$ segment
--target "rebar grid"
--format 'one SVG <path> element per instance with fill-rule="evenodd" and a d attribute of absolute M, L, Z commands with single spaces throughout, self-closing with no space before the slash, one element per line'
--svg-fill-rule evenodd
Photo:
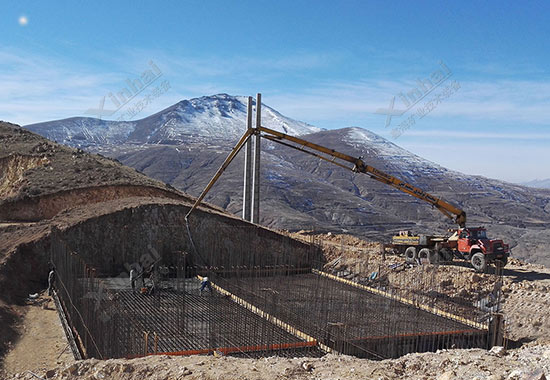
<path fill-rule="evenodd" d="M 245 269 L 230 276 L 215 276 L 214 281 L 222 287 L 280 319 L 316 338 L 322 343 L 339 352 L 353 354 L 362 357 L 383 358 L 400 356 L 409 352 L 432 351 L 442 348 L 459 347 L 486 347 L 486 330 L 450 319 L 419 308 L 417 304 L 405 302 L 395 290 L 379 295 L 334 280 L 319 274 L 289 275 L 289 271 L 273 267 L 270 274 L 266 268 Z"/>
<path fill-rule="evenodd" d="M 284 236 L 262 240 L 267 232 L 253 228 L 223 226 L 217 235 L 211 231 L 203 235 L 211 238 L 197 241 L 197 252 L 186 253 L 160 241 L 153 245 L 142 244 L 159 255 L 148 259 L 156 284 L 153 292 L 142 282 L 133 292 L 125 269 L 113 257 L 112 264 L 99 260 L 91 260 L 101 266 L 94 268 L 87 264 L 94 253 L 86 251 L 86 247 L 74 248 L 55 234 L 52 238 L 51 259 L 56 266 L 58 295 L 85 357 L 109 358 L 114 357 L 132 357 L 158 353 L 168 353 L 180 355 L 218 353 L 224 355 L 251 357 L 271 355 L 294 356 L 323 354 L 319 347 L 327 346 L 336 352 L 377 359 L 395 357 L 408 353 L 455 347 L 485 347 L 489 346 L 488 323 L 491 313 L 499 309 L 499 282 L 496 276 L 493 291 L 469 289 L 468 296 L 450 293 L 441 280 L 441 268 L 437 266 L 422 266 L 407 269 L 409 278 L 385 263 L 371 262 L 367 256 L 356 271 L 335 269 L 317 261 L 319 249 L 315 246 L 307 247 Z M 212 282 L 227 292 L 200 292 L 196 275 L 208 276 Z M 145 267 L 143 251 L 132 249 L 124 252 L 126 258 Z M 446 271 L 445 280 L 453 280 L 462 274 Z M 231 298 L 228 293 L 252 305 L 247 307 Z M 314 270 L 337 274 L 337 280 Z M 142 294 L 141 287 L 151 294 Z M 491 293 L 494 299 L 486 301 Z M 273 317 L 282 323 L 273 323 Z"/>
<path fill-rule="evenodd" d="M 186 266 L 185 259 L 162 278 L 152 292 L 145 286 L 146 292 L 142 292 L 141 285 L 134 291 L 128 278 L 97 278 L 94 269 L 86 265 L 79 255 L 69 250 L 63 242 L 56 240 L 52 247 L 52 260 L 57 270 L 56 285 L 60 299 L 85 357 L 107 358 L 120 357 L 134 357 L 153 354 L 189 355 L 215 353 L 247 357 L 256 357 L 276 355 L 285 356 L 320 356 L 321 352 L 314 341 L 307 341 L 267 321 L 260 316 L 240 306 L 214 290 L 200 291 L 200 281 L 194 276 L 195 268 Z"/>

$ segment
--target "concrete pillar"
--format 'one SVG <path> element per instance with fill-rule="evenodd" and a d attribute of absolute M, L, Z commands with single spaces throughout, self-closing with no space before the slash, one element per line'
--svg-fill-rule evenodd
<path fill-rule="evenodd" d="M 247 221 L 251 221 L 251 213 L 252 201 L 251 197 L 252 185 L 252 139 L 250 139 L 245 145 L 244 174 L 243 193 L 243 201 L 242 218 Z M 252 105 L 253 99 L 249 95 L 247 106 L 247 129 L 252 129 L 252 118 L 253 114 Z"/>
<path fill-rule="evenodd" d="M 254 136 L 254 157 L 253 166 L 252 189 L 252 223 L 259 223 L 260 211 L 260 142 L 260 134 L 258 130 Z M 258 92 L 256 100 L 256 128 L 259 128 L 261 125 L 261 94 Z"/>

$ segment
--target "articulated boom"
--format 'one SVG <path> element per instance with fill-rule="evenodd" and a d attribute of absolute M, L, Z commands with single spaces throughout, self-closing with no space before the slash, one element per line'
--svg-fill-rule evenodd
<path fill-rule="evenodd" d="M 363 159 L 353 157 L 308 141 L 273 130 L 261 126 L 258 130 L 265 133 L 261 136 L 273 141 L 282 143 L 286 146 L 302 151 L 338 165 L 358 173 L 363 173 L 378 181 L 391 186 L 399 190 L 431 204 L 448 217 L 454 220 L 460 227 L 464 227 L 466 222 L 466 215 L 464 211 L 416 187 L 382 171 L 364 163 Z M 333 160 L 338 159 L 354 164 L 352 168 L 338 163 Z M 328 158 L 304 149 L 304 146 L 332 157 Z M 300 145 L 298 146 L 281 142 L 281 140 L 287 140 Z"/>
<path fill-rule="evenodd" d="M 452 219 L 461 227 L 465 227 L 466 219 L 466 215 L 464 211 L 420 189 L 393 176 L 364 163 L 361 158 L 356 158 L 351 156 L 296 137 L 292 136 L 267 128 L 261 126 L 257 128 L 249 128 L 243 135 L 237 144 L 232 150 L 218 171 L 198 198 L 186 217 L 201 203 L 207 193 L 218 179 L 251 136 L 255 134 L 261 134 L 261 136 L 270 140 L 314 156 L 339 166 L 355 172 L 367 174 L 373 179 L 391 186 L 399 190 L 431 204 L 448 217 Z M 353 168 L 334 160 L 338 159 L 353 164 Z M 318 153 L 304 148 L 316 150 Z M 290 145 L 287 141 L 294 143 Z"/>

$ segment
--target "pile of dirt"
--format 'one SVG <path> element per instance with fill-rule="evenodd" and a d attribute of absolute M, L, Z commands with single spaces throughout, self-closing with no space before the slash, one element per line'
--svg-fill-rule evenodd
<path fill-rule="evenodd" d="M 271 357 L 263 359 L 249 359 L 229 357 L 200 356 L 184 357 L 154 356 L 130 360 L 118 359 L 102 361 L 92 359 L 78 362 L 67 366 L 61 366 L 39 371 L 36 375 L 49 379 L 71 379 L 94 380 L 100 379 L 119 380 L 173 380 L 177 379 L 224 380 L 243 379 L 256 380 L 279 379 L 378 379 L 386 380 L 395 379 L 436 379 L 440 380 L 461 379 L 489 379 L 493 380 L 516 379 L 545 379 L 544 374 L 550 373 L 550 346 L 538 346 L 508 351 L 498 347 L 490 351 L 480 349 L 460 350 L 446 350 L 435 353 L 411 354 L 395 360 L 374 361 L 346 356 L 329 354 L 317 359 Z M 10 379 L 36 379 L 35 375 L 28 372 L 14 374 Z"/>
<path fill-rule="evenodd" d="M 368 241 L 349 234 L 335 234 L 330 232 L 325 234 L 317 234 L 311 231 L 302 230 L 295 233 L 289 233 L 290 236 L 308 243 L 317 245 L 322 248 L 326 262 L 331 262 L 338 258 L 349 259 L 360 259 L 381 257 L 384 247 L 380 242 Z"/>

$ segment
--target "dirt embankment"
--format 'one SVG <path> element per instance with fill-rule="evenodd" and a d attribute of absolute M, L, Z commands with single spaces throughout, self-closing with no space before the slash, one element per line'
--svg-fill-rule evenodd
<path fill-rule="evenodd" d="M 66 209 L 84 205 L 109 201 L 113 200 L 134 197 L 147 197 L 177 199 L 189 201 L 189 198 L 170 191 L 165 190 L 154 187 L 142 186 L 120 185 L 116 186 L 104 186 L 67 190 L 45 195 L 38 197 L 31 197 L 4 203 L 0 212 L 0 220 L 13 221 L 38 221 L 44 219 L 49 219 Z"/>
<path fill-rule="evenodd" d="M 99 379 L 120 380 L 140 380 L 144 379 L 159 380 L 235 380 L 239 379 L 258 380 L 283 379 L 309 380 L 326 379 L 375 379 L 388 380 L 397 379 L 426 380 L 482 379 L 493 380 L 545 379 L 544 374 L 550 373 L 550 346 L 538 346 L 505 352 L 497 349 L 491 352 L 481 349 L 440 351 L 436 353 L 410 354 L 395 360 L 375 361 L 331 354 L 316 359 L 304 358 L 283 358 L 273 357 L 261 359 L 251 359 L 228 357 L 201 356 L 181 357 L 155 356 L 130 360 L 119 359 L 102 361 L 93 359 L 78 362 L 70 365 L 39 371 L 37 375 L 56 380 L 63 379 L 95 380 Z M 37 379 L 30 373 L 26 372 L 15 375 L 9 379 Z"/>
<path fill-rule="evenodd" d="M 8 156 L 0 158 L 0 199 L 12 197 L 16 195 L 23 181 L 24 173 L 29 170 L 43 165 L 49 162 L 47 157 L 36 156 L 28 155 L 12 154 Z"/>

